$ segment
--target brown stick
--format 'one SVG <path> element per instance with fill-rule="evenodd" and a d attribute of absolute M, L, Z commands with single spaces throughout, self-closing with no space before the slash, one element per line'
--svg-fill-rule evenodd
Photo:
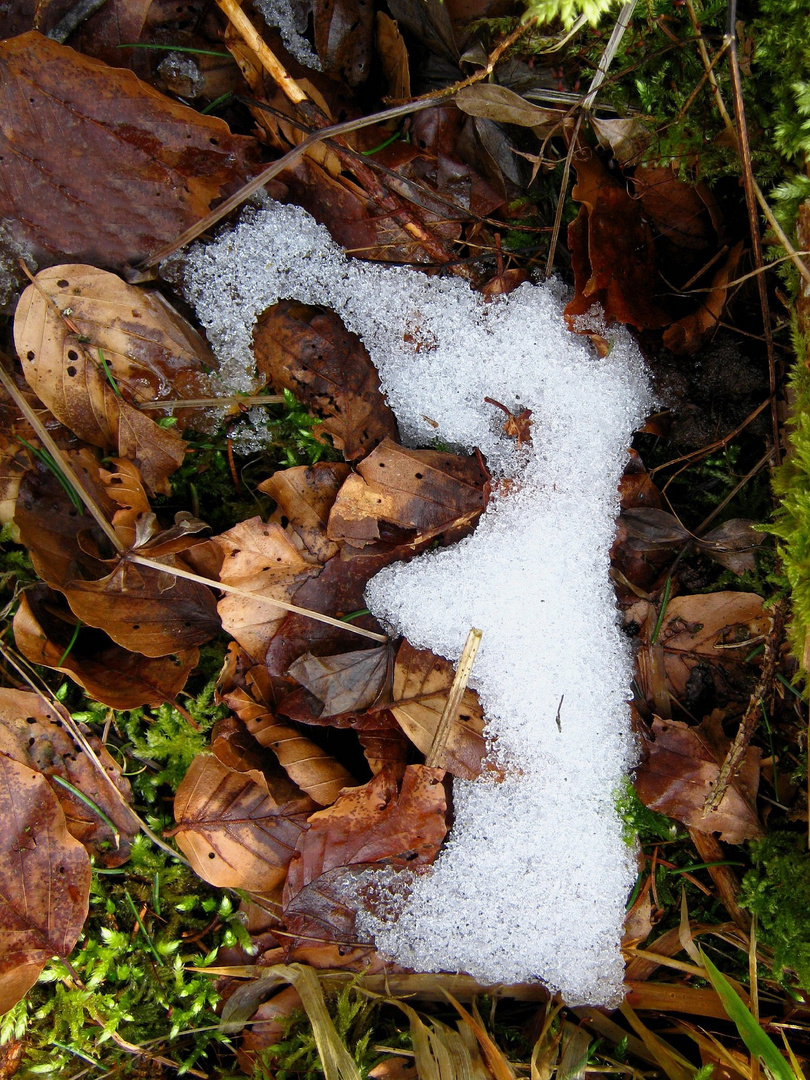
<path fill-rule="evenodd" d="M 482 631 L 472 627 L 469 633 L 458 664 L 454 680 L 425 762 L 426 767 L 443 767 L 441 765 L 452 726 L 456 719 L 482 637 Z"/>

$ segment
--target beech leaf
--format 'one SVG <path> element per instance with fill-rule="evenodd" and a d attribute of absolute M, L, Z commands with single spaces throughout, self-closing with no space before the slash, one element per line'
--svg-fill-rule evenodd
<path fill-rule="evenodd" d="M 392 654 L 390 646 L 383 645 L 377 648 L 342 653 L 334 656 L 314 656 L 310 653 L 303 655 L 290 666 L 288 672 L 298 682 L 323 703 L 322 717 L 349 712 L 363 712 L 378 702 L 385 693 L 391 678 Z"/>
<path fill-rule="evenodd" d="M 176 840 L 197 874 L 212 885 L 222 888 L 239 888 L 258 893 L 269 893 L 283 881 L 299 835 L 306 829 L 306 820 L 312 809 L 311 800 L 300 796 L 279 803 L 266 779 L 259 782 L 244 773 L 233 771 L 212 755 L 200 754 L 194 759 L 175 796 Z"/>
<path fill-rule="evenodd" d="M 77 940 L 87 916 L 91 876 L 90 862 L 86 850 L 68 832 L 60 804 L 44 775 L 0 752 L 0 818 L 4 823 L 0 839 L 0 1013 L 9 1010 L 34 983 L 47 962 L 54 956 L 67 957 Z"/>
<path fill-rule="evenodd" d="M 350 467 L 343 463 L 321 462 L 311 466 L 299 466 L 278 471 L 258 486 L 259 490 L 273 498 L 278 505 L 278 511 L 289 521 L 289 526 L 300 538 L 308 552 L 320 563 L 324 563 L 338 553 L 340 547 L 336 542 L 329 540 L 327 533 L 328 518 L 338 492 L 350 472 Z"/>

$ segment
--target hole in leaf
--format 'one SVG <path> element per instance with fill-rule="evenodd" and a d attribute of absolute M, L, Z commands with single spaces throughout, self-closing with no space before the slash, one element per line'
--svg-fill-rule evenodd
<path fill-rule="evenodd" d="M 69 281 L 65 279 L 61 279 L 57 281 L 57 287 L 61 288 L 65 288 L 69 287 Z"/>
<path fill-rule="evenodd" d="M 69 350 L 67 355 L 69 360 L 74 362 L 78 360 L 78 354 L 74 349 Z"/>
<path fill-rule="evenodd" d="M 77 370 L 75 367 L 71 366 L 67 368 L 67 375 L 72 378 L 76 376 Z"/>

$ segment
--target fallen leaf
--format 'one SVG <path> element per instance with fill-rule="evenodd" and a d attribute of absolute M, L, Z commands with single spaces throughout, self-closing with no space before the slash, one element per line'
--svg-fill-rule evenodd
<path fill-rule="evenodd" d="M 232 135 L 222 121 L 194 111 L 165 97 L 125 69 L 109 67 L 32 31 L 0 43 L 0 86 L 5 107 L 0 144 L 7 179 L 0 191 L 0 218 L 9 219 L 14 239 L 41 263 L 64 262 L 66 258 L 116 269 L 142 259 L 203 217 L 230 185 L 243 183 L 250 171 L 248 160 L 255 144 L 250 139 Z"/>
<path fill-rule="evenodd" d="M 349 466 L 343 463 L 321 462 L 311 466 L 299 466 L 277 471 L 268 479 L 258 485 L 258 489 L 275 500 L 281 515 L 300 538 L 306 549 L 318 563 L 323 564 L 340 551 L 340 545 L 328 539 L 327 530 L 328 518 L 339 489 L 351 471 Z"/>
<path fill-rule="evenodd" d="M 269 599 L 274 598 L 288 602 L 304 578 L 317 572 L 317 568 L 302 558 L 278 524 L 265 524 L 258 516 L 242 522 L 213 540 L 224 556 L 219 576 L 222 582 Z M 226 594 L 217 606 L 224 627 L 255 660 L 262 660 L 269 643 L 286 617 L 286 612 L 261 600 L 255 600 L 243 596 Z"/>
<path fill-rule="evenodd" d="M 313 805 L 307 797 L 291 794 L 289 784 L 258 782 L 242 773 L 233 771 L 212 755 L 200 754 L 193 761 L 177 790 L 174 804 L 176 841 L 198 875 L 216 887 L 243 889 L 261 894 L 270 892 L 283 881 L 299 835 L 306 829 L 306 822 Z"/>
<path fill-rule="evenodd" d="M 665 331 L 663 339 L 665 346 L 677 354 L 692 354 L 696 352 L 719 323 L 726 304 L 730 282 L 736 271 L 745 243 L 740 240 L 731 250 L 726 260 L 714 273 L 709 290 L 701 301 L 696 311 L 675 322 Z"/>
<path fill-rule="evenodd" d="M 742 574 L 748 571 L 753 572 L 756 568 L 754 552 L 765 541 L 765 533 L 758 531 L 752 521 L 744 519 L 730 519 L 701 538 L 698 546 L 713 560 L 736 574 Z"/>
<path fill-rule="evenodd" d="M 736 844 L 765 835 L 754 808 L 759 779 L 761 751 L 753 746 L 746 750 L 741 767 L 715 810 L 704 816 L 702 807 L 717 783 L 720 769 L 732 742 L 723 734 L 720 716 L 714 715 L 695 727 L 676 721 L 654 720 L 651 737 L 643 735 L 646 758 L 635 776 L 635 787 L 640 799 L 647 806 L 701 832 L 720 834 L 720 840 Z"/>
<path fill-rule="evenodd" d="M 370 74 L 373 54 L 374 6 L 369 0 L 312 0 L 313 24 L 316 50 L 325 72 L 333 78 L 355 87 L 362 85 Z"/>
<path fill-rule="evenodd" d="M 411 89 L 408 52 L 407 47 L 395 21 L 384 12 L 378 11 L 376 15 L 376 54 L 387 82 L 388 97 L 394 100 L 403 100 L 411 97 Z"/>
<path fill-rule="evenodd" d="M 272 679 L 263 666 L 257 665 L 246 674 L 247 689 L 234 688 L 231 692 L 223 694 L 223 698 L 244 723 L 249 733 L 261 746 L 271 750 L 292 781 L 319 805 L 327 806 L 334 802 L 343 788 L 353 786 L 356 782 L 350 772 L 333 757 L 310 740 L 297 728 L 276 718 L 271 706 L 273 698 Z"/>
<path fill-rule="evenodd" d="M 304 1009 L 298 991 L 290 985 L 279 991 L 277 986 L 271 986 L 272 998 L 254 1007 L 245 1020 L 251 1021 L 244 1029 L 240 1044 L 236 1051 L 237 1060 L 246 1075 L 253 1076 L 257 1067 L 265 1069 L 272 1068 L 277 1060 L 272 1054 L 268 1055 L 267 1049 L 281 1043 L 286 1036 L 291 1015 L 295 1011 Z M 262 979 L 245 985 L 253 991 L 257 987 L 267 993 L 267 986 L 262 986 Z M 233 999 L 229 998 L 225 1008 L 229 1006 Z M 245 990 L 240 986 L 235 993 Z"/>
<path fill-rule="evenodd" d="M 68 833 L 62 808 L 44 775 L 5 755 L 0 753 L 0 819 L 5 823 L 0 835 L 0 929 L 2 936 L 0 955 L 0 1014 L 8 1011 L 32 986 L 52 956 L 67 957 L 77 941 L 87 915 L 91 877 L 90 861 L 83 846 Z"/>
<path fill-rule="evenodd" d="M 486 507 L 489 494 L 489 476 L 476 456 L 465 457 L 432 450 L 410 450 L 386 439 L 357 466 L 357 473 L 348 477 L 338 494 L 329 517 L 329 535 L 331 539 L 362 546 L 380 538 L 379 522 L 384 521 L 415 533 L 414 542 L 421 542 L 450 531 L 455 538 L 471 527 Z"/>
<path fill-rule="evenodd" d="M 455 674 L 452 664 L 428 650 L 417 650 L 404 640 L 398 652 L 395 664 L 391 711 L 407 736 L 422 753 L 427 755 L 432 746 Z M 471 780 L 480 775 L 486 753 L 486 744 L 483 734 L 485 724 L 482 707 L 475 692 L 467 687 L 462 697 L 459 712 L 449 732 L 442 760 L 443 768 L 462 779 Z"/>
<path fill-rule="evenodd" d="M 380 390 L 377 371 L 360 339 L 348 331 L 334 311 L 283 299 L 258 317 L 253 337 L 254 353 L 258 372 L 278 391 L 286 388 L 324 419 L 319 429 L 332 436 L 335 445 L 349 461 L 362 457 L 382 440 L 397 434 L 396 421 Z"/>
<path fill-rule="evenodd" d="M 151 658 L 122 648 L 100 630 L 85 626 L 74 636 L 78 623 L 60 595 L 40 584 L 23 592 L 12 625 L 17 648 L 30 662 L 64 672 L 85 689 L 89 696 L 116 710 L 132 709 L 142 705 L 156 705 L 173 700 L 183 688 L 199 657 L 197 649 L 181 650 L 172 655 Z"/>
<path fill-rule="evenodd" d="M 628 537 L 628 544 L 637 551 L 650 551 L 680 547 L 692 538 L 692 534 L 680 524 L 673 514 L 654 507 L 631 507 L 621 512 L 620 521 Z"/>
<path fill-rule="evenodd" d="M 67 326 L 50 301 L 49 288 L 69 279 L 58 275 L 55 280 L 47 277 L 53 271 L 43 271 L 44 282 L 28 285 L 17 307 L 14 324 L 15 341 L 26 379 L 34 392 L 55 417 L 82 440 L 135 462 L 148 489 L 169 494 L 168 478 L 183 461 L 186 445 L 176 433 L 161 427 L 122 398 L 111 383 L 103 365 L 107 358 L 94 344 L 85 342 Z M 74 267 L 56 267 L 56 271 L 72 273 Z"/>
<path fill-rule="evenodd" d="M 409 759 L 409 743 L 394 715 L 389 709 L 366 713 L 352 718 L 350 727 L 356 732 L 372 774 L 376 775 L 385 767 L 399 782 L 403 775 Z"/>
<path fill-rule="evenodd" d="M 63 381 L 69 349 L 76 349 L 76 331 L 98 370 L 102 357 L 126 403 L 136 406 L 144 402 L 212 396 L 213 390 L 205 372 L 217 370 L 217 361 L 203 337 L 167 303 L 161 294 L 128 285 L 117 275 L 86 265 L 61 265 L 41 271 L 22 295 L 15 316 L 15 342 L 28 382 L 41 399 L 55 394 L 46 384 Z M 173 409 L 181 429 L 189 419 L 198 420 L 201 412 Z M 64 382 L 62 408 L 74 408 L 72 384 Z M 78 434 L 82 434 L 68 421 L 62 421 Z M 160 413 L 149 413 L 155 419 Z"/>
<path fill-rule="evenodd" d="M 543 108 L 533 104 L 510 89 L 493 83 L 478 83 L 462 89 L 455 97 L 455 103 L 461 111 L 470 115 L 501 123 L 513 124 L 533 129 L 538 136 L 545 137 L 562 127 L 565 111 Z"/>
<path fill-rule="evenodd" d="M 298 658 L 288 669 L 288 673 L 323 704 L 321 716 L 327 717 L 350 712 L 363 712 L 379 702 L 383 696 L 387 699 L 392 667 L 392 651 L 388 644 L 376 648 L 354 651 L 331 656 L 313 656 L 310 652 Z"/>
<path fill-rule="evenodd" d="M 652 222 L 657 234 L 656 242 L 660 249 L 662 239 L 669 241 L 677 247 L 704 251 L 713 246 L 716 240 L 716 234 L 708 207 L 711 197 L 705 184 L 691 184 L 679 179 L 673 167 L 639 165 L 634 169 L 631 183 L 637 197 L 641 202 L 644 213 Z"/>
<path fill-rule="evenodd" d="M 638 161 L 654 138 L 654 132 L 639 118 L 618 118 L 604 119 L 590 114 L 589 123 L 603 149 L 610 150 L 613 157 L 621 166 L 626 167 Z"/>
<path fill-rule="evenodd" d="M 343 898 L 341 885 L 348 869 L 380 864 L 400 868 L 412 868 L 433 862 L 446 833 L 446 800 L 441 770 L 415 765 L 407 767 L 400 786 L 385 768 L 364 786 L 344 791 L 333 806 L 312 815 L 308 832 L 300 837 L 289 870 L 283 896 L 283 915 L 286 926 L 298 936 L 341 941 L 353 941 L 355 911 L 352 900 Z"/>
<path fill-rule="evenodd" d="M 0 751 L 49 777 L 57 777 L 68 782 L 89 800 L 89 804 L 56 780 L 51 785 L 65 815 L 68 830 L 102 865 L 116 868 L 129 860 L 133 840 L 140 830 L 140 824 L 129 808 L 131 789 L 119 766 L 96 736 L 88 735 L 87 740 L 118 792 L 118 798 L 100 775 L 97 767 L 85 753 L 78 750 L 73 740 L 64 729 L 64 723 L 59 714 L 37 695 L 29 692 L 2 688 L 0 692 Z"/>

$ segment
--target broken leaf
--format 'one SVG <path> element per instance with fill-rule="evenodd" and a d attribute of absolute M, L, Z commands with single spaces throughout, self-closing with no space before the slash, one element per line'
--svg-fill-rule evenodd
<path fill-rule="evenodd" d="M 5 823 L 0 835 L 0 928 L 2 935 L 0 954 L 0 1014 L 10 1009 L 31 987 L 48 961 L 54 956 L 66 957 L 75 945 L 87 915 L 91 874 L 89 858 L 82 845 L 68 833 L 62 808 L 44 775 L 0 752 L 0 819 Z"/>
<path fill-rule="evenodd" d="M 699 831 L 720 834 L 720 839 L 735 844 L 763 836 L 763 830 L 755 810 L 761 753 L 758 748 L 748 747 L 737 775 L 728 786 L 717 808 L 704 817 L 703 806 L 716 783 L 731 742 L 723 733 L 719 716 L 711 716 L 695 727 L 676 721 L 654 720 L 651 738 L 643 737 L 647 756 L 635 779 L 636 791 L 645 805 Z"/>
<path fill-rule="evenodd" d="M 339 545 L 328 538 L 327 533 L 328 517 L 340 487 L 350 473 L 350 467 L 343 463 L 321 462 L 311 466 L 298 466 L 279 471 L 257 486 L 259 490 L 270 496 L 275 500 L 282 515 L 301 540 L 309 553 L 320 563 L 324 563 L 339 552 Z"/>
<path fill-rule="evenodd" d="M 362 85 L 370 74 L 373 52 L 374 4 L 369 0 L 313 0 L 312 6 L 315 43 L 324 71 L 332 77 L 353 87 Z"/>
<path fill-rule="evenodd" d="M 257 371 L 279 391 L 286 388 L 324 419 L 321 430 L 331 435 L 336 446 L 349 462 L 365 455 L 384 438 L 397 435 L 395 419 L 380 390 L 377 371 L 360 339 L 346 329 L 338 316 L 330 310 L 284 299 L 262 314 L 257 321 L 253 339 Z"/>
<path fill-rule="evenodd" d="M 283 897 L 285 924 L 297 935 L 340 941 L 353 940 L 354 912 L 352 902 L 341 899 L 340 880 L 348 868 L 378 863 L 403 869 L 432 863 L 446 834 L 446 802 L 441 770 L 416 765 L 407 767 L 399 788 L 390 772 L 384 769 L 365 785 L 343 792 L 334 805 L 312 815 L 307 833 L 300 837 L 289 871 Z"/>
<path fill-rule="evenodd" d="M 202 754 L 195 758 L 176 793 L 174 807 L 177 825 L 174 832 L 178 845 L 191 862 L 196 873 L 211 884 L 223 888 L 238 888 L 259 893 L 269 893 L 283 881 L 298 838 L 312 809 L 312 803 L 306 797 L 291 795 L 290 786 L 270 787 L 266 779 L 259 783 L 243 773 L 233 771 L 212 755 Z"/>
<path fill-rule="evenodd" d="M 357 466 L 357 473 L 349 476 L 339 492 L 329 517 L 329 538 L 361 546 L 380 538 L 380 520 L 416 532 L 414 542 L 423 541 L 445 532 L 468 530 L 487 506 L 489 491 L 489 476 L 476 456 L 465 457 L 432 450 L 410 450 L 386 439 Z"/>
<path fill-rule="evenodd" d="M 0 86 L 5 105 L 0 145 L 7 179 L 0 190 L 0 218 L 8 219 L 15 240 L 41 263 L 72 259 L 117 269 L 142 259 L 203 217 L 228 185 L 245 181 L 254 141 L 233 135 L 222 121 L 194 111 L 167 98 L 124 69 L 110 67 L 32 31 L 0 43 Z"/>
<path fill-rule="evenodd" d="M 396 657 L 391 710 L 406 735 L 423 754 L 427 755 L 433 743 L 455 675 L 452 664 L 428 650 L 417 650 L 404 640 Z M 468 688 L 462 697 L 459 712 L 450 730 L 444 750 L 442 764 L 446 771 L 470 781 L 480 775 L 487 746 L 483 734 L 485 723 L 482 709 L 476 693 Z"/>
<path fill-rule="evenodd" d="M 378 702 L 386 693 L 391 677 L 392 654 L 390 646 L 383 645 L 377 648 L 349 652 L 331 656 L 313 656 L 310 652 L 297 659 L 287 671 L 295 680 L 323 703 L 322 716 L 326 717 L 347 712 L 362 712 Z"/>

